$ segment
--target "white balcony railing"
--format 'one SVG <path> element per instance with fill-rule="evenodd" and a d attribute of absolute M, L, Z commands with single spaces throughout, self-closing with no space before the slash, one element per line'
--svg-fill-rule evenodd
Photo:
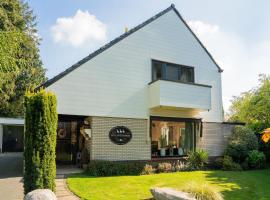
<path fill-rule="evenodd" d="M 149 84 L 149 108 L 161 107 L 162 106 L 167 107 L 186 108 L 202 110 L 211 110 L 211 86 L 199 84 L 191 83 L 186 83 L 178 82 L 163 80 L 158 80 Z"/>

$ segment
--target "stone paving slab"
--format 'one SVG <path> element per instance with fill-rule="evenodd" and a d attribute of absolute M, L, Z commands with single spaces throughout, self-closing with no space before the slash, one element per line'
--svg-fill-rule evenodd
<path fill-rule="evenodd" d="M 23 173 L 23 158 L 22 153 L 2 153 L 4 154 L 0 154 L 0 199 L 11 200 L 22 200 L 24 196 L 23 185 L 22 175 Z"/>
<path fill-rule="evenodd" d="M 22 200 L 24 196 L 23 191 L 23 184 L 22 177 L 13 177 L 11 178 L 0 178 L 0 198 L 1 200 L 3 196 L 4 198 L 2 199 L 9 200 Z M 70 191 L 69 190 L 66 183 L 66 179 L 65 178 L 55 179 L 56 185 L 56 195 L 58 200 L 77 200 L 81 199 L 76 196 Z"/>
<path fill-rule="evenodd" d="M 75 195 L 69 190 L 67 185 L 66 180 L 67 175 L 74 173 L 79 173 L 83 172 L 83 170 L 75 166 L 59 166 L 57 167 L 56 190 L 56 195 L 58 200 L 79 200 L 80 198 Z"/>
<path fill-rule="evenodd" d="M 24 196 L 22 175 L 23 177 L 23 157 L 22 153 L 5 153 L 0 155 L 0 200 L 4 199 L 7 200 L 22 200 Z M 58 198 L 58 200 L 79 200 L 79 198 L 69 191 L 66 182 L 66 178 L 68 174 L 75 173 L 79 173 L 83 171 L 75 166 L 65 165 L 67 166 L 57 166 L 57 170 L 56 187 L 56 195 Z"/>
<path fill-rule="evenodd" d="M 9 178 L 0 178 L 0 199 L 11 200 L 22 200 L 24 196 L 23 186 L 22 177 L 13 177 Z"/>
<path fill-rule="evenodd" d="M 78 200 L 81 198 L 79 198 L 72 193 L 68 188 L 68 187 L 66 183 L 66 178 L 60 178 L 56 179 L 56 195 L 58 200 Z"/>

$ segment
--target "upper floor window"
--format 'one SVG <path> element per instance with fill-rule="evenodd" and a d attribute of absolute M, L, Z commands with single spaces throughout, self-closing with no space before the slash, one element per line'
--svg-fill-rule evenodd
<path fill-rule="evenodd" d="M 168 63 L 160 61 L 153 60 L 152 63 L 152 81 L 159 80 L 159 79 L 175 81 L 188 82 L 194 83 L 194 68 L 192 67 L 184 66 L 176 64 Z"/>

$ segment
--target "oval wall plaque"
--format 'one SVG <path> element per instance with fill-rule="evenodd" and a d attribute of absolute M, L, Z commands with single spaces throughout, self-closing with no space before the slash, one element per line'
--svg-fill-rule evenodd
<path fill-rule="evenodd" d="M 114 143 L 118 145 L 122 145 L 126 144 L 130 141 L 132 137 L 132 133 L 131 132 L 127 127 L 123 126 L 117 126 L 115 127 L 114 127 L 110 130 L 109 135 L 110 140 Z"/>

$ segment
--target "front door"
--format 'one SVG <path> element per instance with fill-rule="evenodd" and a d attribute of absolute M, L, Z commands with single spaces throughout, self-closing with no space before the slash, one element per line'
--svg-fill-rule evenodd
<path fill-rule="evenodd" d="M 56 161 L 59 163 L 70 163 L 75 164 L 76 162 L 76 156 L 78 145 L 77 139 L 78 137 L 78 122 L 76 121 L 59 121 L 58 123 L 57 136 L 56 156 Z"/>

